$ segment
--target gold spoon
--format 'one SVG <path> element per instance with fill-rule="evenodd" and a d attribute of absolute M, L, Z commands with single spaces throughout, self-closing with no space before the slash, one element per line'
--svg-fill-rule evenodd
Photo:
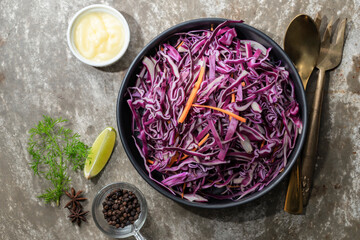
<path fill-rule="evenodd" d="M 321 41 L 318 29 L 312 18 L 306 15 L 302 14 L 295 17 L 288 26 L 284 39 L 284 49 L 294 64 L 297 69 L 305 90 L 307 85 L 309 78 L 313 70 L 316 65 L 319 54 Z M 300 168 L 301 160 L 298 158 L 295 165 L 292 169 L 288 186 L 285 203 L 284 210 L 289 213 L 296 214 L 300 214 L 303 212 L 302 191 L 300 181 Z"/>

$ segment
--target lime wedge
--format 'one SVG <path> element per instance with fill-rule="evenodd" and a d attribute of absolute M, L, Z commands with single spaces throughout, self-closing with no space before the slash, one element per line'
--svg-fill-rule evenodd
<path fill-rule="evenodd" d="M 116 130 L 111 127 L 107 127 L 102 131 L 93 144 L 85 163 L 84 172 L 85 178 L 89 179 L 97 175 L 104 167 L 109 159 L 112 152 L 115 144 L 116 134 Z"/>

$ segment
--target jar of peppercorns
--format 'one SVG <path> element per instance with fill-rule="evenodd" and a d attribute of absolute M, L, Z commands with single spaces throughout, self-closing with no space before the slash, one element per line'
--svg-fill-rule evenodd
<path fill-rule="evenodd" d="M 125 238 L 133 235 L 139 239 L 144 239 L 139 232 L 145 221 L 147 214 L 147 206 L 145 198 L 141 192 L 134 186 L 129 183 L 112 183 L 102 188 L 97 194 L 94 199 L 92 207 L 92 214 L 95 223 L 100 230 L 107 235 L 114 238 Z"/>

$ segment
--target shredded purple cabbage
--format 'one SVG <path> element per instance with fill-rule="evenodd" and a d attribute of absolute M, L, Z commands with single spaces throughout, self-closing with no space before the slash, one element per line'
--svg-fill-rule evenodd
<path fill-rule="evenodd" d="M 295 98 L 294 85 L 285 68 L 279 63 L 271 62 L 269 56 L 271 50 L 254 41 L 239 39 L 235 30 L 227 26 L 230 21 L 226 21 L 213 30 L 200 30 L 176 34 L 177 40 L 176 44 L 164 43 L 159 46 L 155 55 L 144 57 L 135 86 L 127 88 L 130 95 L 128 103 L 133 115 L 132 128 L 134 141 L 143 159 L 150 178 L 174 194 L 181 196 L 190 201 L 205 202 L 211 199 L 230 199 L 235 201 L 266 187 L 285 167 L 289 156 L 302 129 L 302 123 L 299 116 L 299 105 Z M 202 107 L 192 107 L 184 123 L 179 125 L 178 121 L 203 64 L 207 65 L 204 78 L 197 95 L 196 104 L 212 106 L 233 112 L 247 119 L 245 124 L 221 112 Z M 199 143 L 208 133 L 209 135 L 205 143 L 199 147 Z M 230 100 L 235 96 L 235 101 Z"/>

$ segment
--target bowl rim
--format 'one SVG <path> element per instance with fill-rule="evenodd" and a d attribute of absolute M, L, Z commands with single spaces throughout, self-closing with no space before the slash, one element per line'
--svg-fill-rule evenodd
<path fill-rule="evenodd" d="M 133 68 L 136 68 L 139 61 L 155 46 L 174 33 L 178 31 L 177 30 L 192 24 L 215 24 L 217 25 L 230 19 L 218 18 L 199 18 L 180 23 L 169 28 L 155 37 L 147 44 L 142 49 L 132 62 L 122 82 L 117 99 L 116 112 L 117 125 L 121 141 L 127 155 L 130 161 L 136 170 L 147 183 L 163 195 L 179 203 L 187 206 L 208 209 L 219 209 L 233 207 L 248 203 L 263 196 L 269 192 L 283 180 L 291 170 L 299 155 L 305 141 L 308 118 L 308 114 L 306 97 L 300 77 L 294 65 L 291 60 L 282 48 L 271 38 L 261 31 L 244 23 L 236 23 L 235 26 L 239 25 L 246 30 L 253 32 L 271 44 L 273 48 L 277 50 L 281 56 L 282 61 L 288 64 L 288 70 L 294 74 L 292 81 L 297 85 L 301 87 L 299 90 L 299 96 L 295 96 L 297 100 L 302 102 L 301 112 L 300 114 L 303 125 L 302 132 L 298 137 L 297 141 L 288 162 L 283 172 L 275 177 L 270 184 L 265 187 L 260 191 L 254 193 L 238 201 L 231 201 L 223 203 L 209 203 L 191 202 L 185 199 L 182 199 L 168 191 L 152 180 L 149 177 L 147 173 L 143 171 L 139 165 L 135 163 L 136 161 L 126 140 L 124 140 L 128 137 L 121 126 L 120 118 L 122 107 L 121 101 L 127 89 L 127 83 L 131 78 Z"/>
<path fill-rule="evenodd" d="M 130 31 L 128 23 L 124 17 L 119 11 L 112 7 L 107 5 L 101 4 L 92 4 L 77 11 L 71 19 L 68 25 L 67 32 L 67 43 L 72 53 L 77 59 L 86 64 L 91 66 L 98 67 L 103 67 L 108 66 L 118 61 L 125 53 L 129 45 L 130 39 Z M 125 39 L 123 47 L 117 55 L 110 59 L 105 61 L 99 62 L 94 61 L 87 59 L 80 54 L 77 49 L 75 45 L 73 37 L 73 29 L 74 25 L 79 17 L 88 12 L 94 11 L 100 11 L 105 12 L 110 14 L 117 19 L 122 23 L 124 29 Z"/>

